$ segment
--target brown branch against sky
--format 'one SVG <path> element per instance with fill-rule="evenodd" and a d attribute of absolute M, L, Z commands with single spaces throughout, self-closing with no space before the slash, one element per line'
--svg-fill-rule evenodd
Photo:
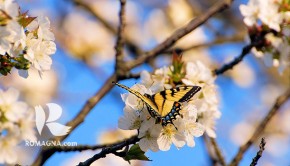
<path fill-rule="evenodd" d="M 137 135 L 136 135 L 117 144 L 111 145 L 113 146 L 103 148 L 102 151 L 96 154 L 92 157 L 83 162 L 79 163 L 79 165 L 77 166 L 87 166 L 91 165 L 94 161 L 98 160 L 98 159 L 106 157 L 107 154 L 114 153 L 119 150 L 120 150 L 125 147 L 136 143 L 140 140 Z"/>
<path fill-rule="evenodd" d="M 71 132 L 79 125 L 82 123 L 87 115 L 100 100 L 113 88 L 113 86 L 112 82 L 117 80 L 115 73 L 114 75 L 107 79 L 107 80 L 102 87 L 94 96 L 89 99 L 88 99 L 86 103 L 78 114 L 70 121 L 65 125 L 71 127 L 70 132 L 66 135 L 52 139 L 58 141 L 62 141 L 67 137 L 68 137 Z M 50 151 L 42 150 L 39 154 L 33 165 L 43 165 L 44 163 L 48 158 L 54 154 L 54 151 Z"/>
<path fill-rule="evenodd" d="M 226 166 L 226 163 L 221 151 L 215 139 L 213 138 L 209 138 L 212 146 L 213 146 L 213 148 L 219 163 L 223 166 Z"/>
<path fill-rule="evenodd" d="M 233 0 L 222 0 L 220 1 L 219 1 L 201 15 L 195 18 L 189 22 L 189 23 L 182 27 L 178 29 L 170 36 L 165 40 L 150 51 L 147 52 L 135 60 L 128 62 L 127 66 L 130 70 L 131 69 L 139 65 L 153 57 L 157 56 L 159 54 L 168 49 L 172 46 L 180 39 L 191 32 L 198 27 L 204 23 L 210 18 L 214 15 L 224 10 L 230 6 Z"/>
<path fill-rule="evenodd" d="M 259 150 L 256 155 L 253 159 L 250 165 L 251 166 L 256 166 L 258 162 L 258 161 L 262 156 L 262 154 L 265 149 L 266 141 L 265 143 L 265 138 L 262 138 L 259 146 Z"/>
<path fill-rule="evenodd" d="M 137 136 L 131 136 L 133 137 L 120 141 L 119 141 L 115 143 L 108 144 L 92 145 L 86 145 L 70 146 L 51 146 L 45 147 L 46 152 L 47 151 L 62 152 L 82 151 L 89 150 L 94 150 L 106 148 L 111 147 L 118 146 L 118 145 L 123 143 L 124 142 L 129 140 Z"/>
<path fill-rule="evenodd" d="M 192 20 L 190 23 L 174 32 L 172 35 L 163 42 L 158 45 L 153 49 L 145 54 L 144 54 L 136 59 L 126 63 L 128 65 L 123 65 L 121 70 L 129 72 L 133 68 L 140 65 L 145 62 L 152 57 L 156 56 L 163 51 L 169 48 L 177 41 L 204 23 L 215 14 L 222 11 L 230 6 L 233 0 L 222 0 L 217 3 L 198 17 Z M 112 82 L 116 82 L 122 79 L 127 79 L 126 75 L 127 73 L 123 73 L 120 78 L 115 72 L 112 76 L 110 76 L 98 92 L 94 96 L 87 100 L 87 101 L 81 110 L 76 117 L 67 123 L 66 125 L 71 127 L 71 131 L 67 135 L 57 138 L 52 139 L 62 141 L 69 136 L 72 131 L 79 125 L 82 123 L 87 115 L 94 107 L 113 87 Z M 32 165 L 42 165 L 48 158 L 54 154 L 54 151 L 48 151 L 42 150 L 39 154 L 35 161 Z M 77 2 L 82 2 L 78 0 Z"/>
<path fill-rule="evenodd" d="M 284 94 L 278 97 L 275 103 L 264 119 L 261 122 L 255 130 L 254 134 L 251 137 L 246 143 L 239 148 L 238 152 L 232 160 L 230 164 L 228 165 L 233 166 L 239 165 L 238 164 L 243 157 L 244 154 L 248 149 L 259 137 L 264 130 L 266 126 L 272 118 L 278 111 L 281 106 L 290 98 L 290 89 L 288 89 Z"/>
<path fill-rule="evenodd" d="M 116 46 L 115 44 L 116 58 L 115 71 L 117 75 L 117 77 L 127 71 L 120 71 L 122 68 L 124 62 L 123 57 L 124 39 L 125 21 L 125 10 L 126 0 L 120 0 L 120 4 L 121 8 L 119 14 L 119 25 L 117 35 Z"/>
<path fill-rule="evenodd" d="M 93 16 L 107 29 L 114 35 L 116 35 L 118 32 L 118 30 L 116 29 L 106 20 L 97 12 L 92 8 L 92 6 L 82 0 L 73 0 L 73 1 L 76 5 L 81 7 L 83 8 Z M 139 55 L 139 54 L 143 53 L 142 49 L 138 46 L 132 41 L 128 38 L 125 41 L 125 42 L 129 48 Z"/>
<path fill-rule="evenodd" d="M 199 48 L 215 46 L 225 44 L 227 43 L 242 42 L 244 41 L 244 38 L 245 34 L 238 34 L 238 35 L 227 37 L 219 37 L 212 41 L 198 44 L 193 45 L 188 47 L 180 48 L 179 47 L 177 48 L 169 49 L 161 53 L 173 54 L 171 53 L 176 49 L 181 50 L 179 51 L 185 52 L 190 50 Z"/>

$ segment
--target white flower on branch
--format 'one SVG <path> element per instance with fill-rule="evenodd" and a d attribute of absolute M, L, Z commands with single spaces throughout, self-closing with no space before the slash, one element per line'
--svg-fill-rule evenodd
<path fill-rule="evenodd" d="M 13 1 L 15 0 L 4 0 L 0 2 L 0 9 L 1 11 L 6 13 L 6 14 L 12 18 L 14 18 L 18 16 L 19 12 L 19 8 L 18 4 Z"/>
<path fill-rule="evenodd" d="M 10 50 L 11 46 L 9 42 L 8 38 L 10 34 L 10 33 L 7 28 L 8 27 L 4 27 L 0 26 L 0 54 L 3 55 L 8 51 Z"/>
<path fill-rule="evenodd" d="M 37 28 L 37 37 L 36 35 L 35 37 L 33 33 L 28 34 L 27 45 L 27 53 L 24 57 L 32 63 L 32 64 L 40 73 L 40 75 L 43 71 L 50 70 L 51 64 L 52 64 L 52 60 L 50 57 L 50 55 L 55 53 L 56 49 L 56 44 L 52 41 L 54 40 L 54 36 L 52 32 L 50 31 L 49 26 L 50 28 L 50 23 L 47 17 L 38 17 L 37 20 L 38 27 Z"/>
<path fill-rule="evenodd" d="M 12 68 L 14 67 L 18 69 L 21 76 L 26 78 L 28 75 L 28 70 L 32 63 L 32 67 L 38 70 L 40 74 L 45 71 L 50 70 L 52 62 L 50 55 L 54 54 L 56 50 L 56 46 L 54 42 L 54 35 L 50 29 L 50 23 L 47 17 L 43 17 L 41 16 L 37 18 L 31 17 L 26 13 L 22 13 L 17 3 L 16 3 L 11 0 L 6 0 L 4 1 L 0 1 L 0 17 L 1 21 L 0 34 L 0 55 L 4 57 L 5 61 L 5 65 L 1 67 L 0 74 L 6 75 L 10 73 Z"/>
<path fill-rule="evenodd" d="M 119 119 L 119 128 L 127 130 L 132 130 L 137 129 L 140 140 L 139 145 L 142 150 L 145 151 L 149 150 L 156 151 L 160 150 L 165 151 L 169 150 L 173 143 L 178 149 L 187 144 L 190 148 L 195 146 L 194 138 L 203 135 L 205 131 L 211 137 L 217 137 L 214 130 L 215 126 L 215 121 L 219 118 L 221 114 L 218 109 L 218 98 L 214 81 L 215 77 L 213 77 L 211 71 L 205 66 L 201 62 L 197 61 L 196 63 L 189 62 L 183 66 L 184 75 L 180 81 L 183 85 L 194 86 L 198 86 L 202 87 L 202 92 L 198 93 L 187 102 L 183 102 L 180 112 L 180 116 L 176 116 L 176 120 L 173 120 L 173 124 L 169 124 L 162 126 L 155 118 L 150 115 L 145 103 L 133 94 L 130 93 L 122 94 L 122 98 L 125 103 L 124 116 Z M 153 95 L 167 89 L 173 88 L 172 80 L 174 67 L 170 66 L 171 67 L 165 67 L 158 69 L 152 75 L 146 71 L 141 71 L 141 84 L 135 84 L 131 89 L 137 91 L 142 95 L 146 94 Z"/>
<path fill-rule="evenodd" d="M 256 24 L 258 17 L 258 16 L 260 9 L 260 0 L 250 0 L 247 5 L 243 5 L 243 4 L 239 6 L 242 15 L 246 18 L 244 18 L 244 23 L 248 26 L 252 26 Z"/>
<path fill-rule="evenodd" d="M 184 79 L 182 80 L 184 84 L 189 85 L 197 85 L 202 87 L 202 89 L 201 93 L 197 99 L 192 100 L 192 103 L 197 107 L 199 119 L 198 120 L 205 128 L 206 133 L 211 137 L 216 137 L 215 130 L 214 132 L 215 124 L 215 120 L 219 118 L 221 114 L 218 108 L 218 99 L 216 87 L 214 83 L 215 78 L 212 74 L 210 70 L 199 61 L 195 62 L 197 63 L 190 63 L 192 62 L 187 63 L 186 69 L 186 73 L 187 73 Z"/>
<path fill-rule="evenodd" d="M 279 11 L 280 4 L 275 0 L 267 0 L 260 3 L 260 11 L 258 15 L 259 19 L 265 24 L 269 26 L 270 28 L 275 30 L 279 32 L 282 29 L 280 28 L 282 21 L 282 16 L 280 12 Z"/>
<path fill-rule="evenodd" d="M 139 143 L 141 150 L 143 150 L 145 152 L 149 149 L 155 152 L 159 150 L 159 147 L 157 141 L 158 138 L 161 130 L 162 129 L 161 125 L 156 124 L 156 126 L 154 123 L 150 123 L 155 125 L 152 126 L 151 124 L 151 127 L 145 131 L 140 130 L 138 137 L 141 138 L 141 139 Z M 152 117 L 151 119 L 153 120 Z"/>
<path fill-rule="evenodd" d="M 250 35 L 261 35 L 262 32 L 268 32 L 270 28 L 270 30 L 276 33 L 268 33 L 265 37 L 267 41 L 264 43 L 263 47 L 260 46 L 259 48 L 253 47 L 252 52 L 258 57 L 263 57 L 266 65 L 270 67 L 273 66 L 278 68 L 280 75 L 284 70 L 285 68 L 289 67 L 290 63 L 290 59 L 289 57 L 290 53 L 289 44 L 290 39 L 289 38 L 289 24 L 290 20 L 289 13 L 287 6 L 289 6 L 288 1 L 278 0 L 267 0 L 263 1 L 259 0 L 250 0 L 247 5 L 240 5 L 240 11 L 244 17 L 244 21 L 246 25 L 250 27 Z"/>
<path fill-rule="evenodd" d="M 179 130 L 178 130 L 172 125 L 170 124 L 166 126 L 161 130 L 160 136 L 159 136 L 157 141 L 158 143 L 159 149 L 163 151 L 168 151 L 170 148 L 172 143 L 178 148 L 180 148 L 184 146 L 185 144 L 185 136 L 183 132 Z"/>
<path fill-rule="evenodd" d="M 34 121 L 34 113 L 29 109 L 27 104 L 18 100 L 19 96 L 19 92 L 15 89 L 10 88 L 6 91 L 0 90 L 0 164 L 14 164 L 17 160 L 16 149 L 18 145 L 24 140 L 36 141 L 34 129 L 35 124 Z"/>

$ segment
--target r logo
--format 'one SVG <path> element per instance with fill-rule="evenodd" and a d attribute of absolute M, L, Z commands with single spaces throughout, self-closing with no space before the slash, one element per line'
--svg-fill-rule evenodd
<path fill-rule="evenodd" d="M 46 121 L 46 118 L 45 113 L 42 107 L 40 106 L 35 106 L 35 110 L 36 124 L 37 129 L 40 135 L 45 124 L 47 126 L 51 133 L 55 136 L 62 136 L 68 134 L 70 127 L 68 126 L 63 125 L 59 123 L 55 122 L 58 118 L 59 119 L 62 113 L 62 108 L 58 105 L 54 103 L 50 103 L 46 104 L 48 108 L 48 117 Z"/>

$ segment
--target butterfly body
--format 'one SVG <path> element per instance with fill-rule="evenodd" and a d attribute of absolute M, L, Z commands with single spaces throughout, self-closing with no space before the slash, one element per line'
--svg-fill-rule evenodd
<path fill-rule="evenodd" d="M 146 94 L 143 95 L 139 93 L 139 92 L 128 87 L 120 84 L 118 83 L 114 83 L 118 86 L 125 89 L 143 101 L 144 105 L 145 104 L 150 115 L 151 116 L 156 119 L 156 123 L 161 123 L 163 127 L 164 126 L 168 124 L 173 124 L 173 120 L 175 120 L 178 115 L 180 115 L 179 111 L 180 111 L 182 106 L 182 102 L 185 102 L 191 99 L 193 96 L 195 94 L 202 88 L 198 86 L 181 86 L 176 88 L 168 89 L 152 95 Z"/>

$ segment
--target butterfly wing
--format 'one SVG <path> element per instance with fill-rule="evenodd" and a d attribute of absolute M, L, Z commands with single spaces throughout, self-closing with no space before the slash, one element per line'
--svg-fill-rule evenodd
<path fill-rule="evenodd" d="M 155 103 L 158 109 L 158 112 L 161 116 L 162 125 L 164 126 L 168 124 L 168 123 L 172 123 L 172 120 L 176 119 L 176 115 L 180 115 L 179 112 L 181 109 L 181 102 L 185 102 L 192 98 L 194 94 L 195 94 L 202 88 L 198 86 L 182 86 L 180 87 L 174 88 L 162 91 L 156 94 L 151 97 L 152 99 Z"/>
<path fill-rule="evenodd" d="M 153 101 L 149 98 L 144 95 L 140 94 L 139 92 L 128 87 L 124 85 L 114 82 L 112 82 L 116 85 L 122 88 L 127 90 L 128 91 L 132 94 L 139 98 L 140 99 L 145 103 L 148 108 L 149 106 L 151 110 L 156 110 L 157 112 L 157 108 Z M 151 115 L 151 112 L 150 113 Z"/>
<path fill-rule="evenodd" d="M 112 82 L 121 88 L 125 89 L 143 101 L 147 107 L 150 114 L 154 119 L 155 117 L 157 121 L 162 123 L 163 126 L 165 126 L 169 123 L 173 124 L 172 120 L 176 119 L 176 115 L 180 115 L 179 112 L 181 109 L 181 102 L 185 102 L 192 98 L 194 94 L 195 94 L 202 88 L 198 86 L 182 86 L 162 91 L 151 96 L 147 94 L 143 95 L 136 91 L 124 85 L 122 85 L 118 83 Z"/>
<path fill-rule="evenodd" d="M 174 88 L 162 91 L 152 96 L 153 101 L 154 101 L 158 108 L 158 110 L 163 111 L 159 113 L 162 115 L 162 114 L 164 115 L 169 112 L 170 112 L 171 107 L 174 103 L 175 102 L 185 102 L 192 98 L 194 94 L 195 94 L 202 88 L 198 86 L 183 86 L 175 88 Z"/>

